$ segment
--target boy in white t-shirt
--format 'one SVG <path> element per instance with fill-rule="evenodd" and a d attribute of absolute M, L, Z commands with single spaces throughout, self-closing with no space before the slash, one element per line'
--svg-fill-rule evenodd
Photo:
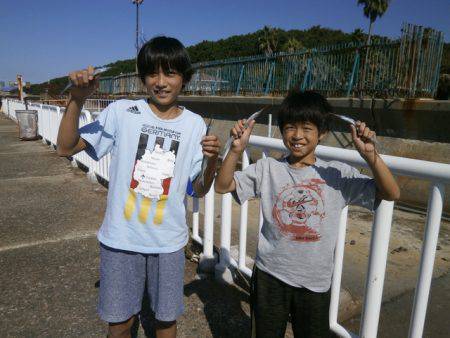
<path fill-rule="evenodd" d="M 177 99 L 183 87 L 190 79 L 193 72 L 187 51 L 177 39 L 165 37 L 156 37 L 144 44 L 139 52 L 137 62 L 139 75 L 149 94 L 148 100 L 119 100 L 109 105 L 95 121 L 81 128 L 78 127 L 80 111 L 87 97 L 94 91 L 96 82 L 92 67 L 71 73 L 70 78 L 73 84 L 68 105 L 60 126 L 56 150 L 62 156 L 71 156 L 83 150 L 96 160 L 110 153 L 111 159 L 107 208 L 103 223 L 98 233 L 100 245 L 100 290 L 98 310 L 100 317 L 109 324 L 108 337 L 130 337 L 130 330 L 136 315 L 140 312 L 144 288 L 147 283 L 151 307 L 157 321 L 156 331 L 157 337 L 176 337 L 176 320 L 183 312 L 184 247 L 188 240 L 184 201 L 187 185 L 190 180 L 198 197 L 202 196 L 209 190 L 215 175 L 216 164 L 220 145 L 215 135 L 205 136 L 206 127 L 202 117 L 177 104 Z M 201 163 L 204 155 L 207 159 L 206 170 L 200 178 Z"/>

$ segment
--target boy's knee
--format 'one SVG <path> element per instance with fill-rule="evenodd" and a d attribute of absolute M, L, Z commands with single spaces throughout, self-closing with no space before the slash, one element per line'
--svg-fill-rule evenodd
<path fill-rule="evenodd" d="M 127 320 L 123 322 L 117 323 L 109 323 L 108 329 L 108 333 L 107 337 L 110 338 L 115 338 L 130 337 L 132 327 L 134 322 L 135 316 L 133 316 Z"/>

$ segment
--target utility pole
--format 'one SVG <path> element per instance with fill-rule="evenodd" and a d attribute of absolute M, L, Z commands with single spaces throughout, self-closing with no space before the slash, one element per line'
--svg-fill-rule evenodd
<path fill-rule="evenodd" d="M 17 80 L 18 92 L 19 100 L 22 101 L 23 99 L 23 80 L 22 75 L 17 74 Z"/>
<path fill-rule="evenodd" d="M 136 40 L 135 44 L 136 50 L 136 58 L 135 56 L 136 62 L 136 74 L 138 70 L 137 67 L 137 59 L 139 51 L 139 5 L 141 5 L 142 4 L 144 0 L 132 0 L 132 3 L 136 5 Z"/>

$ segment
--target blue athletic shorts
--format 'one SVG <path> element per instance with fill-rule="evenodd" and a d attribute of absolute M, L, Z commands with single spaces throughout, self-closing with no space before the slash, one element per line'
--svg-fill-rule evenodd
<path fill-rule="evenodd" d="M 152 254 L 144 254 L 114 249 L 100 243 L 100 287 L 98 307 L 98 312 L 101 319 L 110 323 L 116 323 L 125 321 L 140 312 L 146 282 L 151 307 L 156 319 L 160 321 L 174 321 L 184 312 L 183 298 L 185 258 L 184 253 L 184 248 L 172 253 Z"/>

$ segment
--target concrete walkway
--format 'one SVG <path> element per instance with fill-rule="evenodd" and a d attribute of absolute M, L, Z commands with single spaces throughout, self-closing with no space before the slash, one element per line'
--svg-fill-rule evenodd
<path fill-rule="evenodd" d="M 98 289 L 98 245 L 95 234 L 102 220 L 106 204 L 106 189 L 99 184 L 90 182 L 80 169 L 72 168 L 68 160 L 57 157 L 55 151 L 40 141 L 19 141 L 17 126 L 0 113 L 0 261 L 2 293 L 0 297 L 0 331 L 3 337 L 103 337 L 107 327 L 96 316 L 96 305 Z M 197 265 L 187 259 L 185 281 L 185 313 L 179 321 L 179 337 L 248 337 L 250 330 L 248 295 L 245 287 L 220 285 L 210 278 L 200 280 L 196 273 Z M 420 251 L 423 216 L 396 211 L 391 236 L 379 337 L 406 337 Z M 370 235 L 371 215 L 361 209 L 353 209 L 349 219 L 343 277 L 343 286 L 350 294 L 347 311 L 342 311 L 341 318 L 345 320 L 355 315 L 355 319 L 348 319 L 344 325 L 357 333 L 359 325 L 357 314 L 361 308 Z M 450 264 L 449 223 L 443 222 L 435 266 L 435 273 L 425 337 L 446 337 L 445 310 L 450 304 L 448 288 Z M 258 203 L 252 200 L 249 217 L 248 253 L 253 255 L 255 249 L 258 214 Z M 216 224 L 220 224 L 220 201 L 217 195 L 216 206 Z M 219 243 L 220 226 L 215 227 L 215 244 Z M 237 228 L 233 227 L 232 245 L 237 243 Z M 233 212 L 233 224 L 237 224 L 239 213 L 237 208 Z M 136 337 L 145 337 L 144 329 L 139 328 Z M 189 246 L 189 252 L 199 250 L 194 246 Z M 287 337 L 293 334 L 288 330 Z"/>
<path fill-rule="evenodd" d="M 80 169 L 72 168 L 68 160 L 58 157 L 53 149 L 39 141 L 19 141 L 17 126 L 0 113 L 0 272 L 0 283 L 2 290 L 0 297 L 0 337 L 104 337 L 106 328 L 96 315 L 98 268 L 98 245 L 95 234 L 102 220 L 106 204 L 106 189 L 99 184 L 91 183 Z M 187 260 L 185 280 L 185 313 L 179 322 L 179 337 L 247 337 L 250 329 L 248 294 L 241 288 L 234 286 L 223 286 L 210 279 L 199 280 L 196 274 L 196 264 Z M 142 327 L 136 336 L 145 337 Z"/>

